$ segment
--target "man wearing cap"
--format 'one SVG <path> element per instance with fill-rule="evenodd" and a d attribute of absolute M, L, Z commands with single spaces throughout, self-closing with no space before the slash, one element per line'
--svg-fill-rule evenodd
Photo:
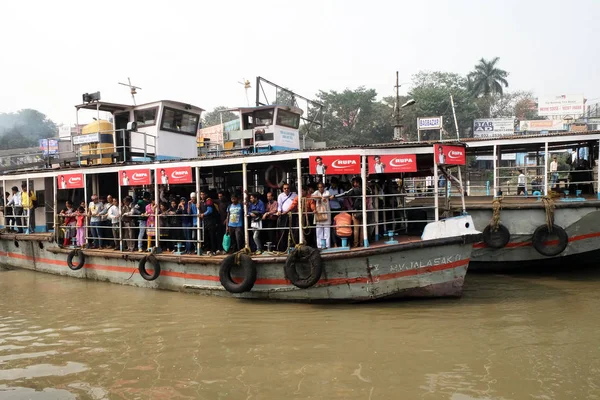
<path fill-rule="evenodd" d="M 186 243 L 186 251 L 191 254 L 195 253 L 194 252 L 194 247 L 192 243 L 196 241 L 198 222 L 198 215 L 197 198 L 195 192 L 190 192 L 190 199 L 188 202 L 186 212 L 191 218 L 191 228 L 190 237 L 191 241 Z"/>

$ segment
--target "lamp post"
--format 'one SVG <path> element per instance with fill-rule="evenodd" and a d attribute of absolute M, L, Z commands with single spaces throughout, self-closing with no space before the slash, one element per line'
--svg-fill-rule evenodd
<path fill-rule="evenodd" d="M 414 105 L 416 101 L 412 98 L 400 106 L 399 103 L 399 86 L 400 88 L 399 79 L 399 75 L 397 70 L 396 75 L 396 99 L 394 112 L 395 116 L 394 134 L 393 139 L 396 140 L 405 140 L 402 136 L 402 129 L 401 120 L 400 109 L 403 108 Z"/>

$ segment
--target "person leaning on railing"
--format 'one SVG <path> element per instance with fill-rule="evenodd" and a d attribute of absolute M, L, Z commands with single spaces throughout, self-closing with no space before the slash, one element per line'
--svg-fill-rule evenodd
<path fill-rule="evenodd" d="M 353 246 L 358 247 L 363 235 L 361 227 L 362 222 L 362 209 L 363 205 L 362 200 L 362 190 L 361 185 L 362 181 L 360 177 L 354 177 L 352 180 L 352 188 L 340 194 L 331 196 L 331 199 L 335 199 L 341 197 L 352 198 L 353 203 L 352 210 L 351 214 L 354 225 L 354 239 Z"/>
<path fill-rule="evenodd" d="M 128 250 L 126 251 L 134 251 L 135 246 L 133 232 L 135 225 L 133 217 L 133 209 L 132 204 L 133 200 L 129 195 L 123 199 L 123 204 L 121 208 L 122 234 L 122 238 L 124 242 L 123 248 Z"/>
<path fill-rule="evenodd" d="M 107 216 L 110 221 L 112 229 L 112 233 L 114 246 L 114 250 L 120 250 L 119 241 L 119 223 L 121 215 L 117 198 L 112 198 L 112 204 L 108 207 Z"/>
<path fill-rule="evenodd" d="M 63 246 L 68 247 L 71 243 L 71 239 L 76 236 L 76 218 L 74 209 L 71 201 L 67 200 L 64 208 L 59 214 L 60 217 L 62 217 L 62 221 L 63 227 L 65 234 L 63 242 Z"/>
<path fill-rule="evenodd" d="M 278 216 L 277 215 L 277 202 L 274 198 L 273 193 L 269 191 L 266 195 L 267 197 L 267 201 L 265 207 L 266 212 L 263 214 L 262 219 L 263 229 L 267 230 L 268 242 L 275 244 L 276 238 L 276 229 Z"/>
<path fill-rule="evenodd" d="M 6 206 L 13 208 L 13 212 L 15 224 L 15 227 L 18 233 L 23 233 L 23 225 L 21 215 L 23 214 L 22 197 L 19 191 L 17 186 L 13 186 L 11 189 L 12 193 L 12 197 Z"/>
<path fill-rule="evenodd" d="M 35 208 L 37 205 L 37 198 L 33 190 L 27 191 L 27 184 L 21 184 L 22 190 L 21 194 L 22 198 L 23 214 L 26 215 L 26 219 L 28 228 L 30 233 L 35 233 Z"/>

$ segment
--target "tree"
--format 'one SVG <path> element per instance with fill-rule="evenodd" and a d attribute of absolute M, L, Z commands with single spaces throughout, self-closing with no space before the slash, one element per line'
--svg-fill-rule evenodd
<path fill-rule="evenodd" d="M 49 119 L 46 115 L 36 110 L 30 109 L 24 109 L 14 113 L 0 113 L 0 149 L 5 150 L 10 149 L 32 147 L 38 147 L 38 139 L 51 138 L 57 136 L 58 129 L 55 123 Z"/>
<path fill-rule="evenodd" d="M 347 89 L 342 92 L 332 91 L 328 92 L 320 91 L 317 95 L 318 101 L 324 104 L 324 128 L 322 132 L 322 137 L 314 138 L 318 140 L 326 140 L 328 144 L 333 146 L 344 145 L 357 145 L 391 141 L 392 123 L 389 107 L 375 100 L 377 95 L 376 90 L 360 87 L 354 90 Z"/>
<path fill-rule="evenodd" d="M 418 117 L 424 117 L 443 116 L 443 129 L 448 133 L 447 138 L 455 138 L 456 134 L 450 98 L 451 94 L 454 99 L 457 119 L 461 138 L 468 135 L 474 119 L 478 117 L 478 109 L 468 90 L 467 79 L 459 74 L 442 72 L 420 72 L 412 77 L 413 87 L 406 97 L 401 97 L 400 102 L 401 104 L 410 98 L 416 100 L 414 105 L 401 110 L 402 120 L 410 140 L 417 140 L 417 131 L 416 122 Z M 395 98 L 387 97 L 383 101 L 390 105 L 392 111 Z M 426 132 L 427 138 L 438 138 L 439 134 Z"/>
<path fill-rule="evenodd" d="M 223 106 L 216 106 L 213 111 L 205 113 L 203 119 L 202 118 L 203 123 L 203 127 L 207 127 L 217 125 L 223 122 L 223 123 L 231 121 L 240 118 L 234 112 L 228 111 L 224 111 L 229 109 L 229 107 Z"/>
<path fill-rule="evenodd" d="M 483 58 L 479 60 L 479 62 L 468 76 L 469 88 L 472 94 L 476 97 L 487 97 L 493 94 L 503 95 L 503 86 L 508 88 L 508 82 L 506 79 L 509 73 L 496 67 L 500 57 L 496 57 L 489 61 L 488 61 Z"/>

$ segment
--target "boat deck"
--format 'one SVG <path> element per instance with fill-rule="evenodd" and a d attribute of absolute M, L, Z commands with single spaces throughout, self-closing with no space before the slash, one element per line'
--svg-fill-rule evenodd
<path fill-rule="evenodd" d="M 361 246 L 348 248 L 336 247 L 322 252 L 322 257 L 326 259 L 351 258 L 355 255 L 365 255 L 365 251 L 369 253 L 390 249 L 421 247 L 424 242 L 420 236 L 410 235 L 394 236 L 395 244 L 387 244 L 387 237 L 378 241 L 370 243 L 368 249 Z M 46 247 L 48 251 L 57 254 L 67 254 L 74 249 L 70 247 L 64 248 L 53 243 L 53 233 L 18 234 L 12 233 L 4 233 L 0 235 L 0 240 L 19 242 L 39 242 L 40 248 Z M 206 254 L 199 255 L 191 254 L 180 254 L 169 252 L 156 253 L 158 259 L 180 263 L 220 264 L 228 254 L 210 256 Z M 89 256 L 135 260 L 139 260 L 150 253 L 147 252 L 138 252 L 122 251 L 111 249 L 84 249 L 84 253 Z M 287 253 L 275 252 L 264 252 L 259 255 L 252 254 L 252 258 L 259 263 L 265 262 L 282 261 L 287 257 Z M 442 243 L 449 239 L 438 239 Z M 51 242 L 44 246 L 43 242 Z"/>

